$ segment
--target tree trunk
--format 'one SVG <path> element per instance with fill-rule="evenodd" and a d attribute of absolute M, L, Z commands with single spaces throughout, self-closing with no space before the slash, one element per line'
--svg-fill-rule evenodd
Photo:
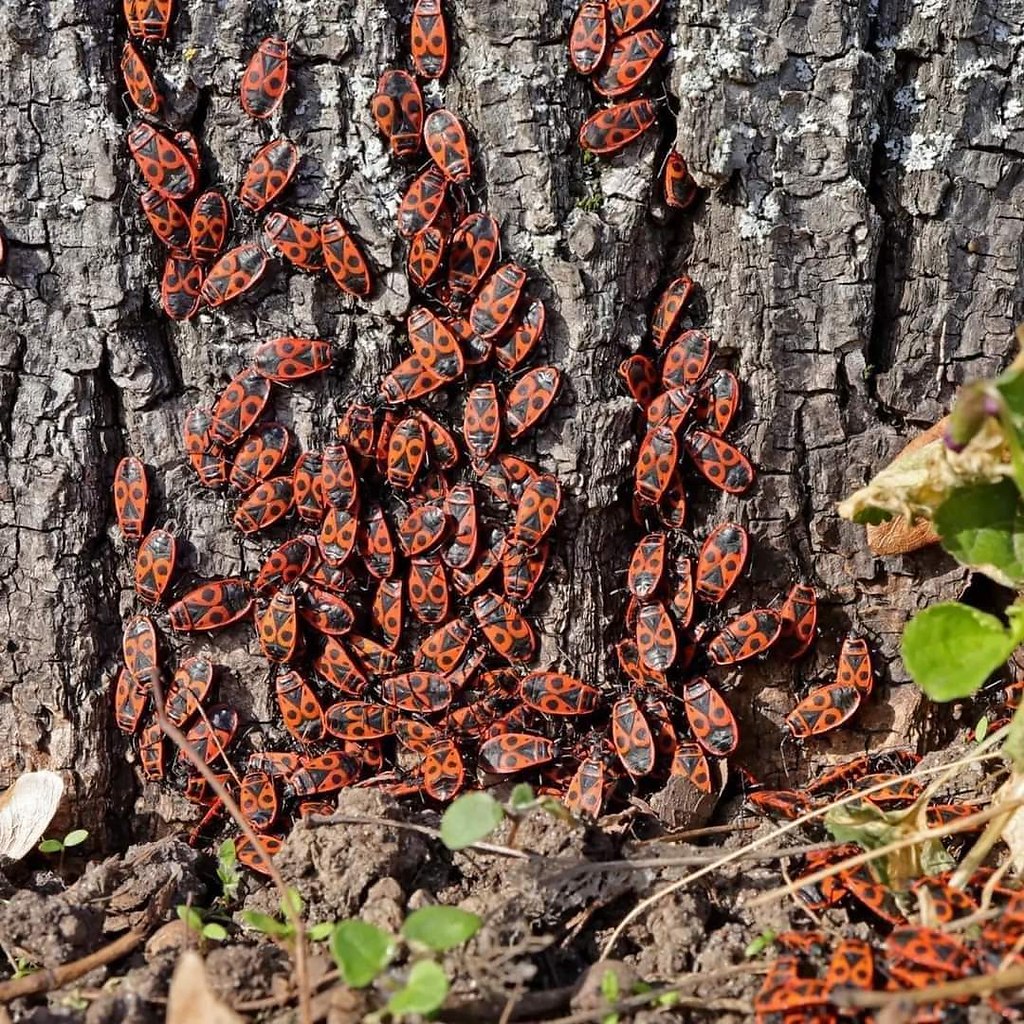
<path fill-rule="evenodd" d="M 822 637 L 806 677 L 826 675 L 847 629 L 867 634 L 884 684 L 858 730 L 840 735 L 831 751 L 912 738 L 921 718 L 896 652 L 906 614 L 961 584 L 964 575 L 936 552 L 883 561 L 868 554 L 861 529 L 837 521 L 834 505 L 944 411 L 962 380 L 995 371 L 1007 360 L 1020 307 L 1021 219 L 1015 202 L 1024 144 L 1019 78 L 1020 5 L 772 2 L 757 9 L 716 0 L 671 2 L 659 18 L 674 42 L 664 68 L 677 145 L 706 193 L 695 210 L 669 215 L 656 185 L 673 122 L 663 107 L 661 130 L 608 161 L 584 162 L 575 136 L 593 97 L 567 64 L 565 6 L 540 0 L 446 4 L 457 47 L 443 98 L 474 130 L 477 196 L 503 227 L 503 255 L 529 268 L 530 291 L 548 304 L 547 356 L 565 375 L 561 400 L 532 443 L 538 463 L 562 479 L 568 508 L 557 529 L 555 571 L 540 601 L 541 659 L 612 687 L 620 684 L 607 648 L 621 636 L 637 416 L 614 371 L 644 340 L 658 287 L 682 271 L 702 286 L 701 321 L 744 383 L 743 415 L 733 437 L 759 468 L 757 487 L 743 500 L 695 490 L 689 516 L 695 538 L 726 516 L 749 525 L 755 558 L 739 604 L 765 603 L 799 577 L 819 587 Z M 123 835 L 135 782 L 110 713 L 122 620 L 139 609 L 131 588 L 132 554 L 114 525 L 109 488 L 117 459 L 133 452 L 151 468 L 157 521 L 173 520 L 188 543 L 183 579 L 253 572 L 270 543 L 238 539 L 225 495 L 200 489 L 181 455 L 180 428 L 186 408 L 210 397 L 249 360 L 255 342 L 286 333 L 333 338 L 346 355 L 326 380 L 276 391 L 274 412 L 308 448 L 328 442 L 344 402 L 374 392 L 382 372 L 403 353 L 409 290 L 393 216 L 410 171 L 387 156 L 367 108 L 379 72 L 406 59 L 408 5 L 338 0 L 264 7 L 239 0 L 179 0 L 170 39 L 156 58 L 179 126 L 196 131 L 210 177 L 234 196 L 245 162 L 269 134 L 242 114 L 236 96 L 241 67 L 262 35 L 280 29 L 294 42 L 293 73 L 280 128 L 299 145 L 304 161 L 281 208 L 315 221 L 338 213 L 354 227 L 380 273 L 373 301 L 352 303 L 328 281 L 276 268 L 254 294 L 178 326 L 158 310 L 162 256 L 138 209 L 138 177 L 124 145 L 128 119 L 117 68 L 125 26 L 113 0 L 16 1 L 0 8 L 1 219 L 11 246 L 2 299 L 0 593 L 8 656 L 0 664 L 0 786 L 30 767 L 64 770 L 73 786 L 75 824 Z M 168 660 L 205 647 L 227 671 L 221 691 L 255 722 L 271 721 L 272 696 L 252 630 L 236 629 L 197 642 L 168 636 Z M 729 699 L 743 721 L 747 757 L 777 747 L 796 684 L 791 667 L 770 662 L 743 673 Z M 249 238 L 255 225 L 236 203 L 233 239 Z"/>

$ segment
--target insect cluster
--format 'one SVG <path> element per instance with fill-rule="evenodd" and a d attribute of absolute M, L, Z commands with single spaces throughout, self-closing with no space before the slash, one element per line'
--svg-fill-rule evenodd
<path fill-rule="evenodd" d="M 680 325 L 695 292 L 692 280 L 683 275 L 670 282 L 659 297 L 652 316 L 651 335 L 655 356 L 636 352 L 621 363 L 618 374 L 642 412 L 643 432 L 635 465 L 633 516 L 642 528 L 655 519 L 662 529 L 644 534 L 633 551 L 626 580 L 631 597 L 625 617 L 629 634 L 617 647 L 619 665 L 631 681 L 633 692 L 619 700 L 632 729 L 612 734 L 616 749 L 634 777 L 656 770 L 658 748 L 670 757 L 669 773 L 686 776 L 702 791 L 711 793 L 714 781 L 707 757 L 728 757 L 740 742 L 736 720 L 726 700 L 706 676 L 714 669 L 731 667 L 771 652 L 792 661 L 804 656 L 815 640 L 818 601 L 813 587 L 798 582 L 775 606 L 756 607 L 713 625 L 749 560 L 749 536 L 739 523 L 725 522 L 709 530 L 698 550 L 684 531 L 693 476 L 725 492 L 740 496 L 754 483 L 754 470 L 744 454 L 724 438 L 739 409 L 741 393 L 737 378 L 728 368 L 711 369 L 715 351 L 707 333 Z M 873 675 L 866 641 L 848 636 L 840 651 L 836 681 L 813 688 L 785 719 L 792 736 L 802 739 L 829 731 L 847 721 L 873 689 Z M 677 742 L 671 716 L 666 716 L 665 701 L 682 701 L 690 738 Z"/>
<path fill-rule="evenodd" d="M 408 273 L 422 297 L 406 318 L 410 353 L 382 379 L 376 399 L 347 405 L 332 443 L 302 452 L 287 427 L 266 416 L 275 389 L 330 370 L 333 347 L 322 339 L 283 337 L 264 342 L 212 403 L 190 410 L 183 424 L 184 451 L 201 484 L 238 494 L 233 523 L 245 535 L 286 531 L 255 576 L 210 579 L 181 593 L 174 586 L 177 537 L 166 528 L 147 531 L 149 489 L 145 466 L 132 455 L 121 460 L 114 479 L 115 510 L 123 536 L 137 544 L 135 591 L 152 606 L 167 602 L 166 621 L 172 633 L 191 634 L 251 621 L 263 653 L 275 672 L 275 694 L 286 738 L 243 753 L 248 736 L 235 709 L 210 702 L 217 669 L 204 655 L 181 660 L 166 691 L 164 713 L 230 789 L 269 853 L 277 849 L 292 813 L 330 812 L 322 797 L 350 784 L 372 784 L 445 801 L 478 773 L 484 781 L 554 762 L 558 751 L 548 710 L 552 694 L 599 691 L 561 673 L 524 670 L 538 647 L 534 628 L 523 610 L 548 567 L 551 531 L 563 501 L 560 482 L 509 451 L 545 414 L 558 393 L 561 372 L 553 365 L 529 366 L 544 336 L 544 302 L 527 296 L 527 272 L 511 261 L 498 264 L 499 226 L 485 210 L 471 209 L 473 165 L 464 123 L 446 108 L 426 109 L 419 80 L 440 78 L 448 66 L 448 32 L 437 0 L 419 0 L 412 13 L 412 72 L 390 68 L 379 81 L 370 112 L 396 158 L 430 158 L 408 187 L 399 207 L 397 231 L 409 241 Z M 326 269 L 351 295 L 369 295 L 373 282 L 358 247 L 338 221 L 313 229 L 280 212 L 266 214 L 260 242 L 245 243 L 200 272 L 225 241 L 228 221 L 197 201 L 190 218 L 180 205 L 198 186 L 197 146 L 140 122 L 128 142 L 150 190 L 147 216 L 160 204 L 162 238 L 172 249 L 162 291 L 165 309 L 175 320 L 194 313 L 200 299 L 215 307 L 240 296 L 257 281 L 273 251 L 304 270 Z M 165 739 L 150 706 L 161 669 L 155 614 L 130 618 L 123 638 L 124 667 L 115 686 L 115 722 L 137 738 L 141 771 L 154 781 L 167 774 Z M 272 36 L 260 44 L 242 76 L 241 102 L 249 116 L 266 117 L 277 108 L 287 87 L 287 46 Z M 250 210 L 261 211 L 279 196 L 298 163 L 292 142 L 280 137 L 256 154 L 239 195 Z M 138 107 L 155 118 L 164 106 L 132 41 L 125 49 L 125 79 Z M 141 21 L 132 2 L 125 8 L 131 35 L 155 41 L 166 34 L 171 6 L 161 6 L 161 23 Z M 185 795 L 217 812 L 213 795 L 180 754 L 173 770 L 185 773 Z M 448 388 L 464 397 L 461 419 L 429 405 L 429 396 Z M 167 281 L 193 281 L 186 301 Z M 239 859 L 259 865 L 243 840 Z M 212 219 L 221 227 L 204 248 Z"/>
<path fill-rule="evenodd" d="M 895 925 L 882 944 L 858 938 L 846 938 L 834 943 L 822 932 L 785 932 L 774 939 L 781 953 L 771 966 L 754 1001 L 757 1024 L 788 1022 L 804 1024 L 836 1024 L 841 1019 L 854 1019 L 852 1010 L 841 1000 L 844 990 L 908 991 L 997 971 L 1021 962 L 1019 947 L 1024 937 L 1024 900 L 1019 889 L 991 884 L 984 898 L 991 912 L 979 935 L 968 942 L 947 930 L 980 913 L 983 886 L 995 882 L 990 869 L 980 869 L 968 888 L 952 888 L 947 875 L 921 879 L 905 898 L 906 910 L 927 923 L 908 923 L 907 917 L 893 903 L 891 894 L 862 867 L 832 878 L 824 888 L 855 891 L 860 901 Z M 952 1019 L 950 1001 L 921 1005 L 904 1018 L 918 1024 L 939 1024 Z M 987 997 L 991 1009 L 1003 1019 L 1013 1019 L 1016 1010 L 998 994 Z M 843 857 L 860 851 L 858 847 L 839 848 Z M 819 976 L 815 966 L 827 957 L 824 976 Z"/>
<path fill-rule="evenodd" d="M 587 79 L 599 98 L 609 102 L 590 116 L 580 128 L 579 143 L 585 152 L 607 156 L 616 153 L 643 135 L 658 121 L 657 103 L 648 97 L 628 98 L 645 85 L 666 47 L 664 36 L 650 23 L 658 11 L 660 0 L 585 0 L 576 11 L 570 30 L 568 46 L 570 61 L 575 70 Z M 695 202 L 699 192 L 682 155 L 674 147 L 666 157 L 661 171 L 663 198 L 667 206 L 685 210 Z"/>
<path fill-rule="evenodd" d="M 727 368 L 710 369 L 714 354 L 707 334 L 679 326 L 694 289 L 686 276 L 668 284 L 651 319 L 655 357 L 633 354 L 619 370 L 646 420 L 635 473 L 637 523 L 660 522 L 636 547 L 629 569 L 629 635 L 615 650 L 627 684 L 601 688 L 565 672 L 533 667 L 538 640 L 527 609 L 549 567 L 552 531 L 562 506 L 562 484 L 512 450 L 546 414 L 558 394 L 562 375 L 556 365 L 532 365 L 544 341 L 546 305 L 530 295 L 527 270 L 500 257 L 500 227 L 476 199 L 470 135 L 457 113 L 425 101 L 421 82 L 441 79 L 449 64 L 449 37 L 439 0 L 417 0 L 411 18 L 411 71 L 392 67 L 379 76 L 370 114 L 397 160 L 427 161 L 408 184 L 397 210 L 397 233 L 408 242 L 407 271 L 417 299 L 404 325 L 410 352 L 381 380 L 376 397 L 347 404 L 330 443 L 303 450 L 288 428 L 268 415 L 275 391 L 331 370 L 335 353 L 327 340 L 286 336 L 260 343 L 248 364 L 211 402 L 188 411 L 183 426 L 184 453 L 202 485 L 237 495 L 233 524 L 248 537 L 274 530 L 274 543 L 254 577 L 214 578 L 185 590 L 175 586 L 176 536 L 170 528 L 149 529 L 147 468 L 131 455 L 118 464 L 114 487 L 115 510 L 124 537 L 137 544 L 135 591 L 154 611 L 125 623 L 124 666 L 115 685 L 115 722 L 137 738 L 140 767 L 149 780 L 167 775 L 166 741 L 151 706 L 162 672 L 157 617 L 176 635 L 195 634 L 249 621 L 271 670 L 283 732 L 270 725 L 257 745 L 234 707 L 213 702 L 217 669 L 205 655 L 180 659 L 165 692 L 164 713 L 238 798 L 244 815 L 273 854 L 294 815 L 331 812 L 325 797 L 348 785 L 374 785 L 443 802 L 463 789 L 524 772 L 580 815 L 597 816 L 613 792 L 678 773 L 711 792 L 711 758 L 726 758 L 739 742 L 735 718 L 708 674 L 767 652 L 798 659 L 815 638 L 816 601 L 813 589 L 798 584 L 780 604 L 717 619 L 748 558 L 748 533 L 735 522 L 719 525 L 691 552 L 683 532 L 691 476 L 738 495 L 754 483 L 749 460 L 724 438 L 740 405 L 739 383 Z M 338 218 L 315 227 L 268 207 L 279 198 L 299 163 L 295 144 L 278 136 L 253 156 L 238 194 L 243 206 L 263 216 L 258 238 L 220 255 L 229 233 L 226 198 L 212 189 L 183 207 L 200 187 L 199 143 L 186 133 L 169 134 L 143 118 L 129 131 L 128 144 L 147 186 L 141 204 L 159 239 L 170 248 L 160 295 L 166 314 L 176 320 L 239 298 L 260 279 L 274 253 L 300 270 L 327 273 L 356 300 L 372 294 L 373 277 L 357 242 Z M 814 735 L 847 719 L 871 688 L 871 669 L 864 641 L 848 638 L 840 657 L 839 679 L 812 692 L 786 720 L 796 736 Z M 166 108 L 138 49 L 167 35 L 170 0 L 126 0 L 125 83 L 140 113 L 157 121 Z M 266 119 L 278 108 L 288 87 L 288 46 L 273 35 L 258 45 L 242 75 L 240 101 L 249 117 Z M 217 800 L 180 752 L 174 765 L 189 798 L 217 814 Z M 624 43 L 658 5 L 636 3 L 607 14 Z M 603 65 L 604 47 L 593 64 L 607 96 L 621 95 L 611 78 L 633 76 L 621 59 Z M 245 842 L 239 843 L 240 860 L 259 866 Z"/>
<path fill-rule="evenodd" d="M 140 206 L 156 238 L 167 248 L 160 290 L 161 307 L 167 316 L 178 321 L 191 319 L 202 305 L 215 309 L 238 298 L 261 280 L 275 256 L 308 274 L 326 272 L 344 292 L 363 299 L 372 291 L 372 276 L 357 239 L 338 217 L 313 226 L 283 212 L 267 212 L 251 240 L 241 242 L 222 254 L 231 230 L 230 204 L 222 192 L 212 187 L 196 195 L 210 163 L 203 161 L 198 139 L 188 130 L 172 132 L 162 126 L 168 108 L 140 48 L 166 38 L 172 11 L 172 0 L 124 0 L 124 13 L 130 31 L 120 59 L 125 88 L 140 118 L 127 133 L 127 147 L 147 187 L 140 196 Z M 252 215 L 262 215 L 292 181 L 301 158 L 297 146 L 280 135 L 263 145 L 249 160 L 238 189 L 238 202 Z M 288 75 L 288 42 L 273 35 L 260 42 L 243 74 L 239 95 L 242 108 L 253 120 L 267 120 L 278 108 L 286 92 Z"/>

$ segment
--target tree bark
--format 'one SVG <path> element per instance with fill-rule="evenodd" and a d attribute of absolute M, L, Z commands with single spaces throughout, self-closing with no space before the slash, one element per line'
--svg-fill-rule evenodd
<path fill-rule="evenodd" d="M 564 371 L 563 397 L 532 443 L 539 463 L 562 478 L 568 508 L 557 530 L 555 571 L 540 602 L 541 664 L 557 664 L 613 688 L 620 684 L 607 648 L 621 636 L 637 422 L 614 370 L 644 340 L 658 287 L 682 271 L 702 285 L 699 317 L 744 384 L 743 415 L 733 437 L 760 469 L 753 495 L 740 500 L 695 490 L 689 527 L 696 538 L 726 516 L 749 525 L 755 558 L 738 604 L 764 603 L 801 577 L 820 589 L 822 637 L 802 679 L 826 676 L 848 628 L 869 636 L 883 683 L 859 729 L 828 744 L 832 751 L 913 738 L 923 720 L 896 653 L 906 614 L 961 585 L 964 575 L 934 550 L 901 559 L 872 558 L 858 528 L 837 521 L 834 502 L 864 481 L 916 432 L 942 415 L 962 380 L 996 371 L 1007 359 L 1021 310 L 1019 184 L 1024 153 L 1020 60 L 1021 4 L 772 2 L 753 8 L 717 0 L 679 0 L 659 15 L 674 43 L 664 63 L 668 102 L 659 131 L 609 161 L 584 162 L 575 136 L 594 99 L 566 61 L 564 4 L 537 0 L 452 2 L 445 5 L 457 45 L 443 98 L 474 130 L 478 196 L 503 227 L 503 254 L 529 268 L 530 291 L 548 304 L 547 356 Z M 298 177 L 281 207 L 313 221 L 339 213 L 357 230 L 380 274 L 374 300 L 356 305 L 327 281 L 276 269 L 252 296 L 181 326 L 164 319 L 157 302 L 162 257 L 137 207 L 138 180 L 123 143 L 128 119 L 117 69 L 125 26 L 113 0 L 17 0 L 0 8 L 1 218 L 12 250 L 0 288 L 0 604 L 8 654 L 0 662 L 0 786 L 30 767 L 64 770 L 72 783 L 76 825 L 123 834 L 135 782 L 109 711 L 123 619 L 135 611 L 129 550 L 114 527 L 109 489 L 117 459 L 131 451 L 150 466 L 158 521 L 173 520 L 188 543 L 183 579 L 254 571 L 269 543 L 238 539 L 225 496 L 199 489 L 180 452 L 181 418 L 248 362 L 255 342 L 288 333 L 334 338 L 346 355 L 326 380 L 278 392 L 274 411 L 308 448 L 327 442 L 344 402 L 370 393 L 404 346 L 401 322 L 411 302 L 393 216 L 410 171 L 387 157 L 367 108 L 379 72 L 405 57 L 408 5 L 344 0 L 266 7 L 237 0 L 178 0 L 170 41 L 157 56 L 177 122 L 196 131 L 210 175 L 234 196 L 245 162 L 268 135 L 241 113 L 236 94 L 242 65 L 262 35 L 278 29 L 294 41 L 293 74 L 280 125 L 304 153 Z M 747 761 L 776 746 L 798 682 L 791 667 L 770 662 L 743 672 L 729 698 L 741 719 Z M 169 639 L 174 655 L 205 646 L 227 670 L 222 692 L 256 723 L 271 720 L 271 695 L 252 632 L 238 629 L 195 643 Z M 657 173 L 672 135 L 706 193 L 695 210 L 670 216 L 658 198 Z M 254 224 L 235 203 L 234 239 L 251 236 Z"/>

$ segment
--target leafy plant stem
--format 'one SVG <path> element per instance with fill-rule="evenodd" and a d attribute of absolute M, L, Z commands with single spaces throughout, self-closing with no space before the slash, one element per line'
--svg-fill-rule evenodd
<path fill-rule="evenodd" d="M 265 851 L 256 833 L 242 814 L 240 808 L 227 789 L 203 759 L 192 749 L 183 733 L 164 714 L 164 697 L 160 680 L 154 676 L 152 683 L 155 717 L 161 729 L 203 777 L 229 814 L 253 845 L 253 850 L 263 863 L 281 897 L 282 910 L 295 930 L 294 958 L 301 1024 L 314 1024 L 307 958 L 307 937 L 302 916 L 293 905 L 288 887 L 272 859 Z"/>

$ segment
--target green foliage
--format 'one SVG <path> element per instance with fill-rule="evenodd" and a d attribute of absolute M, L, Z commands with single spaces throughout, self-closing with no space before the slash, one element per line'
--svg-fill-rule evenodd
<path fill-rule="evenodd" d="M 54 838 L 44 840 L 38 844 L 38 850 L 45 854 L 59 853 L 62 857 L 66 850 L 82 844 L 86 841 L 90 833 L 84 829 L 75 829 L 65 835 L 63 839 Z"/>
<path fill-rule="evenodd" d="M 1017 489 L 1012 482 L 1005 480 L 998 483 L 981 484 L 957 489 L 937 508 L 932 522 L 945 548 L 962 564 L 982 572 L 1007 586 L 1020 586 L 1024 581 L 1024 512 Z"/>
<path fill-rule="evenodd" d="M 989 718 L 984 714 L 976 724 L 974 732 L 974 738 L 977 743 L 982 743 L 988 734 L 990 726 Z"/>
<path fill-rule="evenodd" d="M 617 973 L 610 969 L 605 971 L 602 976 L 600 986 L 602 995 L 608 1003 L 613 1004 L 617 1002 L 620 996 L 620 983 Z"/>
<path fill-rule="evenodd" d="M 275 939 L 289 940 L 294 938 L 295 930 L 292 924 L 258 911 L 243 911 L 241 915 L 242 921 L 248 929 L 258 932 Z"/>
<path fill-rule="evenodd" d="M 1010 623 L 1006 628 L 996 617 L 957 602 L 946 602 L 926 609 L 914 616 L 904 630 L 902 653 L 908 670 L 928 696 L 937 701 L 949 701 L 969 696 L 983 684 L 985 680 L 1007 660 L 1024 637 L 1024 606 L 1008 608 Z"/>
<path fill-rule="evenodd" d="M 404 986 L 393 994 L 388 1001 L 387 1008 L 392 1015 L 399 1017 L 408 1014 L 428 1015 L 439 1009 L 443 1005 L 449 989 L 449 982 L 441 966 L 432 960 L 421 960 L 413 964 Z"/>
<path fill-rule="evenodd" d="M 11 961 L 13 971 L 12 976 L 12 980 L 16 980 L 33 974 L 40 970 L 40 966 L 28 958 L 24 957 L 18 957 Z"/>
<path fill-rule="evenodd" d="M 289 888 L 285 896 L 280 902 L 281 917 L 275 917 L 256 911 L 243 911 L 241 917 L 246 927 L 286 944 L 290 943 L 295 939 L 296 931 L 294 920 L 302 917 L 304 904 L 300 894 L 295 888 Z M 327 922 L 306 926 L 306 936 L 314 941 L 322 941 L 330 936 L 333 928 L 332 923 Z"/>
<path fill-rule="evenodd" d="M 764 930 L 749 943 L 745 949 L 744 954 L 746 958 L 751 959 L 758 956 L 773 944 L 777 934 L 774 929 L 768 928 Z"/>
<path fill-rule="evenodd" d="M 434 905 L 423 907 L 412 912 L 403 923 L 401 935 L 407 942 L 438 952 L 443 952 L 463 944 L 476 934 L 482 924 L 481 917 L 453 906 Z"/>
<path fill-rule="evenodd" d="M 532 787 L 528 783 L 522 782 L 514 786 L 509 796 L 508 803 L 509 812 L 523 812 L 528 810 L 537 805 L 537 799 Z"/>
<path fill-rule="evenodd" d="M 460 850 L 485 838 L 501 823 L 505 816 L 505 811 L 494 797 L 482 791 L 465 793 L 456 799 L 445 811 L 441 821 L 440 831 L 442 841 L 449 850 Z"/>
<path fill-rule="evenodd" d="M 230 903 L 236 899 L 241 878 L 241 874 L 237 861 L 235 843 L 233 839 L 224 840 L 218 849 L 218 858 L 217 875 L 222 887 L 222 895 L 217 902 Z"/>
<path fill-rule="evenodd" d="M 400 940 L 386 931 L 359 919 L 351 919 L 338 923 L 331 931 L 329 948 L 345 984 L 354 988 L 365 988 L 375 983 L 380 990 L 391 991 L 385 1011 L 397 1020 L 406 1015 L 429 1015 L 441 1007 L 448 993 L 449 981 L 441 965 L 429 957 L 413 961 L 401 986 L 395 989 L 392 978 L 396 971 L 389 969 L 399 950 Z M 482 923 L 478 916 L 455 907 L 429 906 L 410 913 L 401 927 L 401 938 L 411 951 L 423 950 L 439 953 L 461 946 L 478 931 Z M 375 1014 L 368 1019 L 378 1020 L 379 1016 Z"/>
<path fill-rule="evenodd" d="M 210 941 L 222 942 L 228 938 L 228 932 L 223 924 L 215 920 L 206 920 L 207 911 L 186 905 L 177 905 L 176 910 L 177 915 L 189 928 L 203 939 Z"/>
<path fill-rule="evenodd" d="M 395 953 L 395 942 L 393 937 L 385 931 L 359 919 L 351 919 L 337 923 L 331 934 L 329 948 L 345 983 L 352 988 L 363 988 L 371 984 L 390 963 Z"/>

